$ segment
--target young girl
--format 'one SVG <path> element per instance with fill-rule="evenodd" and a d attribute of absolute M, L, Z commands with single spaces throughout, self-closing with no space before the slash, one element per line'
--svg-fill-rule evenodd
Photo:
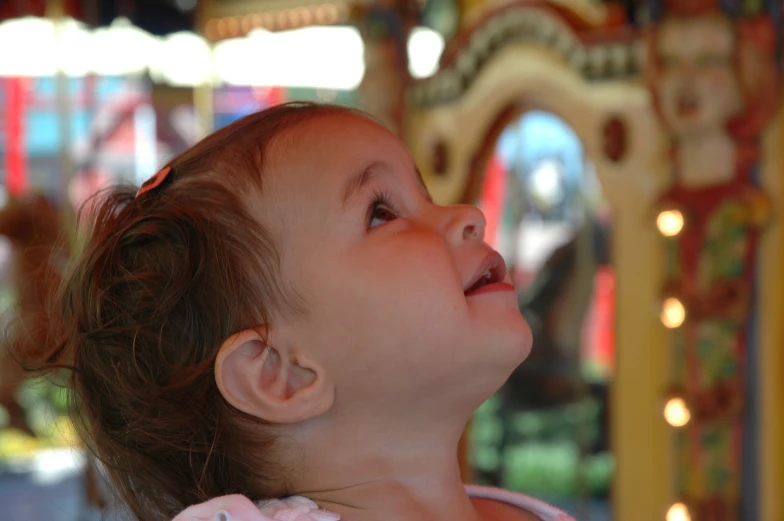
<path fill-rule="evenodd" d="M 531 349 L 531 338 L 501 257 L 483 242 L 485 221 L 481 212 L 472 206 L 441 207 L 432 202 L 413 161 L 401 142 L 379 125 L 352 110 L 298 102 L 280 106 L 237 120 L 176 158 L 137 192 L 118 188 L 101 203 L 81 257 L 73 263 L 56 304 L 56 344 L 49 366 L 72 365 L 76 414 L 88 442 L 106 466 L 114 484 L 133 515 L 142 520 L 325 521 L 556 521 L 571 519 L 551 507 L 520 495 L 461 484 L 456 448 L 463 429 L 475 409 L 502 385 Z"/>

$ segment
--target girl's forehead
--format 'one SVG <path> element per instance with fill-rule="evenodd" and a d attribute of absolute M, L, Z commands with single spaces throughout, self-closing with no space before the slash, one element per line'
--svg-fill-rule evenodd
<path fill-rule="evenodd" d="M 349 147 L 367 141 L 386 141 L 391 144 L 397 141 L 396 137 L 389 131 L 379 124 L 361 115 L 348 113 L 333 113 L 316 116 L 302 123 L 300 136 L 298 136 L 296 127 L 292 129 L 294 139 L 302 146 L 317 146 L 314 148 L 330 148 L 337 144 Z M 322 143 L 325 147 L 317 147 Z"/>
<path fill-rule="evenodd" d="M 365 164 L 375 161 L 382 161 L 391 165 L 407 165 L 411 162 L 410 155 L 400 140 L 385 128 L 374 122 L 358 115 L 348 114 L 330 114 L 314 118 L 289 130 L 288 134 L 275 144 L 268 170 L 265 174 L 274 183 L 281 181 L 294 182 L 301 178 L 315 184 L 338 182 Z"/>
<path fill-rule="evenodd" d="M 350 114 L 330 114 L 325 116 L 319 116 L 290 128 L 271 143 L 266 154 L 262 176 L 262 190 L 259 197 L 252 197 L 250 203 L 268 223 L 291 219 L 298 220 L 314 212 L 339 212 L 347 182 L 370 163 L 383 162 L 394 170 L 410 170 L 413 162 L 403 144 L 390 132 L 381 126 L 367 119 Z"/>

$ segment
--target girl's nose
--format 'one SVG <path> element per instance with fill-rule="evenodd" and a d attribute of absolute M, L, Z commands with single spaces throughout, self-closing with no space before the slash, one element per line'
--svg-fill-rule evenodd
<path fill-rule="evenodd" d="M 457 245 L 467 241 L 483 241 L 485 232 L 486 223 L 486 219 L 482 211 L 475 207 L 470 205 L 455 205 L 441 209 L 445 214 L 445 221 L 444 232 L 447 239 L 452 244 Z"/>

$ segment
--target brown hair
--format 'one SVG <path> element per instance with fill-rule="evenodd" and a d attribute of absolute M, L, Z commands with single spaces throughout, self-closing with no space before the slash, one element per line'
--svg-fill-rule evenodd
<path fill-rule="evenodd" d="M 144 521 L 169 518 L 187 506 L 220 495 L 239 493 L 256 500 L 287 494 L 286 483 L 272 456 L 276 441 L 262 421 L 232 408 L 219 393 L 214 376 L 214 362 L 220 345 L 231 334 L 266 323 L 272 312 L 304 313 L 302 300 L 279 280 L 278 257 L 271 236 L 247 210 L 248 194 L 261 195 L 262 176 L 271 143 L 296 124 L 324 114 L 354 112 L 346 108 L 293 102 L 250 115 L 220 130 L 170 162 L 173 171 L 162 185 L 135 198 L 135 188 L 113 188 L 94 209 L 94 222 L 80 257 L 73 261 L 52 309 L 55 339 L 48 366 L 72 365 L 71 381 L 74 391 L 74 416 L 86 442 L 105 465 L 116 488 L 133 515 Z"/>

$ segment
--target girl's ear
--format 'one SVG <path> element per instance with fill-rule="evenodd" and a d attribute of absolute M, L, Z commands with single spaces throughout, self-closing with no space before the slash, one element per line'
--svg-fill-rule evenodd
<path fill-rule="evenodd" d="M 318 416 L 330 409 L 334 401 L 334 388 L 320 364 L 301 350 L 289 346 L 280 338 L 273 344 L 269 328 L 246 330 L 231 336 L 222 345 L 217 356 L 215 368 L 216 383 L 223 397 L 234 407 L 246 413 L 272 423 L 289 424 L 301 422 Z"/>

